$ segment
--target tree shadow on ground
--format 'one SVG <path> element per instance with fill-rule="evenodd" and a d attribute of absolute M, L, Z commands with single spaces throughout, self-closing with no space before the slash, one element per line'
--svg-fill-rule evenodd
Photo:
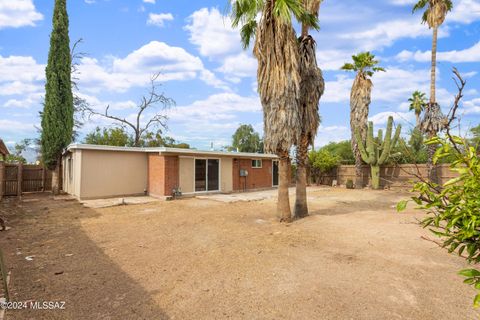
<path fill-rule="evenodd" d="M 24 197 L 22 201 L 9 199 L 0 203 L 1 214 L 7 219 L 7 225 L 12 228 L 5 232 L 0 232 L 0 245 L 4 253 L 7 267 L 11 272 L 11 301 L 65 301 L 65 310 L 38 310 L 26 309 L 7 312 L 7 316 L 16 319 L 169 319 L 167 315 L 155 302 L 151 297 L 156 293 L 147 291 L 126 273 L 99 248 L 97 243 L 93 242 L 82 229 L 81 221 L 85 219 L 95 219 L 99 214 L 93 210 L 84 207 L 76 201 L 54 200 L 47 194 L 37 194 Z M 124 237 L 136 237 L 127 234 Z M 24 258 L 31 256 L 31 261 Z"/>

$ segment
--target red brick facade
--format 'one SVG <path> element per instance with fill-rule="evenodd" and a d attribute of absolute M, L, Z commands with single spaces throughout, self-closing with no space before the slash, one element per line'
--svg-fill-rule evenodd
<path fill-rule="evenodd" d="M 178 186 L 179 182 L 179 160 L 178 156 L 164 156 L 156 154 L 148 154 L 148 191 L 150 195 L 159 197 L 172 195 L 172 190 Z"/>
<path fill-rule="evenodd" d="M 262 168 L 252 168 L 252 159 L 241 159 L 235 158 L 233 161 L 233 191 L 240 191 L 260 189 L 271 188 L 272 186 L 272 160 L 262 159 Z M 240 177 L 240 172 L 241 168 L 248 171 L 248 177 Z"/>

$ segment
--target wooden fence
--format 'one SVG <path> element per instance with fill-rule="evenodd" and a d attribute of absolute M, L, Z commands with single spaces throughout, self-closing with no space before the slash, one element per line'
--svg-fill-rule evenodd
<path fill-rule="evenodd" d="M 0 161 L 0 198 L 3 196 L 17 196 L 27 192 L 37 192 L 50 191 L 52 186 L 52 172 L 40 165 L 8 164 Z"/>
<path fill-rule="evenodd" d="M 381 187 L 398 188 L 409 188 L 413 185 L 411 183 L 419 180 L 415 177 L 416 174 L 427 178 L 427 169 L 425 164 L 420 164 L 416 165 L 412 164 L 403 164 L 399 165 L 392 165 L 382 166 L 380 170 L 380 181 Z M 346 184 L 347 180 L 351 180 L 355 182 L 355 165 L 341 165 L 330 173 L 322 176 L 317 183 L 321 184 L 332 185 L 333 180 L 337 180 L 337 184 L 342 185 Z M 451 171 L 448 164 L 443 164 L 436 167 L 436 172 L 439 184 L 442 184 L 458 175 L 456 173 Z M 370 168 L 368 165 L 362 166 L 363 180 L 363 186 L 371 185 Z"/>

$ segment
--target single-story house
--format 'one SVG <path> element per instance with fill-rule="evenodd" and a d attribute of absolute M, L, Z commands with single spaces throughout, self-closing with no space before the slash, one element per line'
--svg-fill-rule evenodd
<path fill-rule="evenodd" d="M 63 191 L 80 199 L 88 199 L 138 195 L 148 195 L 156 197 L 167 197 L 172 195 L 178 190 L 184 195 L 193 195 L 203 193 L 226 193 L 265 189 L 274 187 L 278 185 L 278 164 L 277 155 L 234 152 L 206 151 L 163 147 L 152 148 L 121 147 L 79 144 L 71 144 L 63 155 L 62 165 L 63 169 Z"/>

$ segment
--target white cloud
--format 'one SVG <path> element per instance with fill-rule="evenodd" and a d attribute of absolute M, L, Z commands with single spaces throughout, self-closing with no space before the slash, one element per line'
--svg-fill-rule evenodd
<path fill-rule="evenodd" d="M 9 99 L 9 100 L 5 102 L 4 107 L 11 108 L 23 108 L 27 109 L 32 107 L 35 106 L 40 106 L 42 102 L 44 96 L 43 92 L 35 92 L 37 93 L 32 93 L 27 95 L 27 96 L 22 95 L 22 97 L 21 98 L 17 98 Z"/>
<path fill-rule="evenodd" d="M 372 96 L 373 103 L 387 103 L 389 108 L 396 109 L 401 106 L 402 102 L 406 101 L 415 90 L 419 90 L 425 92 L 429 90 L 430 73 L 428 69 L 422 69 L 404 70 L 394 66 L 390 67 L 386 66 L 387 71 L 375 74 L 372 79 L 373 83 Z M 353 73 L 338 73 L 335 80 L 326 81 L 325 86 L 325 93 L 321 100 L 321 103 L 349 103 L 351 88 L 354 80 Z M 437 93 L 439 102 L 442 103 L 449 101 L 449 95 L 446 90 L 439 88 Z"/>
<path fill-rule="evenodd" d="M 337 103 L 349 101 L 350 93 L 353 82 L 353 79 L 349 77 L 345 74 L 338 74 L 335 81 L 325 81 L 325 92 L 321 99 L 321 103 Z"/>
<path fill-rule="evenodd" d="M 184 49 L 180 47 L 174 47 L 162 42 L 152 41 L 131 53 L 123 58 L 118 58 L 114 57 L 108 66 L 101 65 L 97 59 L 89 58 L 83 58 L 79 68 L 80 72 L 79 81 L 81 87 L 92 92 L 99 91 L 103 89 L 118 92 L 124 92 L 133 87 L 139 87 L 147 85 L 151 76 L 153 73 L 160 73 L 158 81 L 163 82 L 175 80 L 190 80 L 198 78 L 202 80 L 209 85 L 226 90 L 228 89 L 223 82 L 217 79 L 215 75 L 205 68 L 200 58 L 193 56 Z"/>
<path fill-rule="evenodd" d="M 446 21 L 447 23 L 452 22 L 463 24 L 469 24 L 480 19 L 480 0 L 460 0 L 454 3 L 453 11 L 447 15 Z"/>
<path fill-rule="evenodd" d="M 412 5 L 419 1 L 417 0 L 390 0 L 389 2 L 393 4 L 394 5 L 404 6 L 405 5 Z"/>
<path fill-rule="evenodd" d="M 464 102 L 462 107 L 460 111 L 463 113 L 468 115 L 471 114 L 479 115 L 480 113 L 480 98 L 475 98 L 471 100 L 469 100 Z"/>
<path fill-rule="evenodd" d="M 317 50 L 316 54 L 318 66 L 324 71 L 333 70 L 339 71 L 342 66 L 347 62 L 351 61 L 352 52 L 345 50 L 326 50 L 322 49 Z"/>
<path fill-rule="evenodd" d="M 156 0 L 143 0 L 144 4 L 145 3 L 155 4 L 156 2 Z"/>
<path fill-rule="evenodd" d="M 0 30 L 6 28 L 16 28 L 26 26 L 35 26 L 36 22 L 43 19 L 43 15 L 37 11 L 32 1 L 33 0 L 2 0 L 0 3 Z"/>
<path fill-rule="evenodd" d="M 13 81 L 36 81 L 45 79 L 45 65 L 38 64 L 33 57 L 27 56 L 14 56 L 4 57 L 0 56 L 0 82 Z"/>
<path fill-rule="evenodd" d="M 252 77 L 256 77 L 257 65 L 257 60 L 250 55 L 245 52 L 242 52 L 236 55 L 228 56 L 224 59 L 221 67 L 216 70 L 223 73 L 224 73 L 227 79 L 233 82 L 237 82 L 241 79 L 238 78 Z"/>
<path fill-rule="evenodd" d="M 165 21 L 171 21 L 175 19 L 171 13 L 162 13 L 156 14 L 154 13 L 150 13 L 147 21 L 147 25 L 153 25 L 155 26 L 162 27 L 165 25 Z"/>
<path fill-rule="evenodd" d="M 28 123 L 24 121 L 18 121 L 6 119 L 0 119 L 0 132 L 4 133 L 13 134 L 18 137 L 19 135 L 26 134 L 30 134 L 35 132 L 36 128 L 35 127 L 39 125 L 35 123 Z"/>
<path fill-rule="evenodd" d="M 412 124 L 414 121 L 415 116 L 413 112 L 399 112 L 388 111 L 384 112 L 381 112 L 370 117 L 369 116 L 369 121 L 373 122 L 375 126 L 380 125 L 386 125 L 389 117 L 393 117 L 394 123 L 397 124 Z"/>
<path fill-rule="evenodd" d="M 39 106 L 42 100 L 44 88 L 45 71 L 44 70 L 45 66 L 37 63 L 32 57 L 26 56 L 14 56 L 4 57 L 0 56 L 0 96 L 8 96 L 9 100 L 2 102 L 3 107 L 14 108 L 29 108 L 36 105 Z"/>
<path fill-rule="evenodd" d="M 188 19 L 189 24 L 185 26 L 185 29 L 190 32 L 190 42 L 197 46 L 201 55 L 210 57 L 219 56 L 234 52 L 239 52 L 241 49 L 241 45 L 239 31 L 232 28 L 230 18 L 224 16 L 215 8 L 204 8 L 194 12 Z"/>
<path fill-rule="evenodd" d="M 314 142 L 316 147 L 321 147 L 331 142 L 338 142 L 350 139 L 350 128 L 345 126 L 331 125 L 333 126 L 326 126 L 320 125 L 320 126 L 317 132 L 317 135 Z"/>
<path fill-rule="evenodd" d="M 249 97 L 244 97 L 234 93 L 222 93 L 212 95 L 204 100 L 198 100 L 187 106 L 181 106 L 171 109 L 168 116 L 173 120 L 182 121 L 195 122 L 204 121 L 212 123 L 212 120 L 218 120 L 231 119 L 236 117 L 235 114 L 241 112 L 260 112 L 262 109 L 259 98 L 255 96 Z"/>
<path fill-rule="evenodd" d="M 246 97 L 233 93 L 221 93 L 208 96 L 206 99 L 195 101 L 188 105 L 174 107 L 168 111 L 169 121 L 169 125 L 176 128 L 176 133 L 181 132 L 181 136 L 176 135 L 172 131 L 172 135 L 183 141 L 190 142 L 203 148 L 209 147 L 210 142 L 214 142 L 214 146 L 218 147 L 230 143 L 230 137 L 242 122 L 242 117 L 246 115 L 251 123 L 255 119 L 261 120 L 261 105 L 258 96 L 250 96 Z"/>
<path fill-rule="evenodd" d="M 380 49 L 384 47 L 390 46 L 396 41 L 403 38 L 416 38 L 424 36 L 431 36 L 432 31 L 418 21 L 417 17 L 409 17 L 401 19 L 388 21 L 383 21 L 367 29 L 345 33 L 341 33 L 338 37 L 348 40 L 355 40 L 361 45 L 363 50 L 371 50 Z M 439 30 L 439 37 L 444 37 L 448 35 L 448 29 L 444 27 Z"/>
<path fill-rule="evenodd" d="M 461 50 L 454 50 L 442 52 L 437 52 L 437 61 L 446 61 L 454 63 L 475 62 L 480 62 L 480 42 L 477 42 L 476 44 L 469 48 Z M 404 50 L 397 54 L 396 59 L 402 62 L 412 60 L 419 62 L 431 62 L 431 51 L 419 51 L 414 52 L 406 50 Z"/>

